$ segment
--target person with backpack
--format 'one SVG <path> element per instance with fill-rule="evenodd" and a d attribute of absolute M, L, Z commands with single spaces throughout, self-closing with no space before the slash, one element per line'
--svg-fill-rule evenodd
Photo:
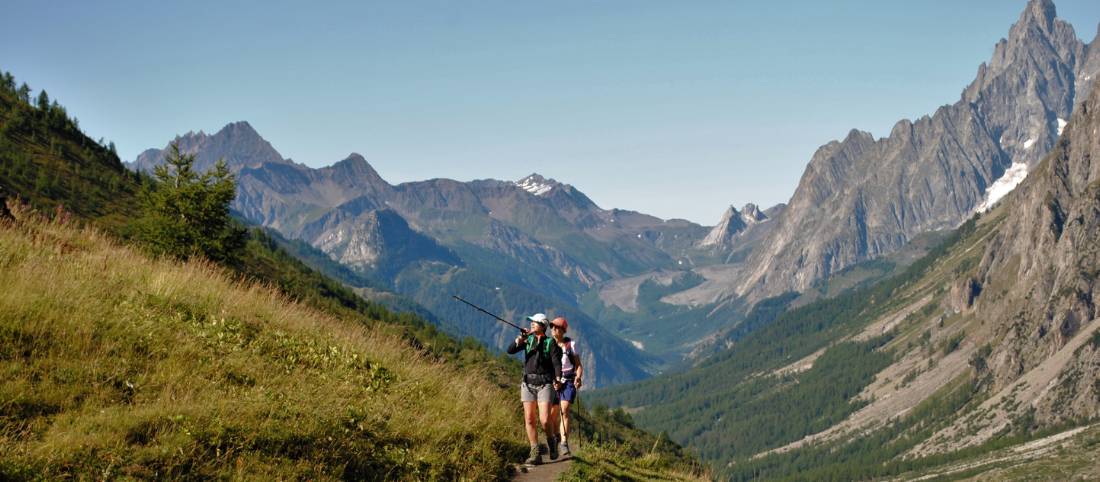
<path fill-rule="evenodd" d="M 551 425 L 551 406 L 560 383 L 562 368 L 562 349 L 547 333 L 548 319 L 545 314 L 539 313 L 526 318 L 530 323 L 530 330 L 519 336 L 507 349 L 508 355 L 525 351 L 524 374 L 520 387 L 521 402 L 523 403 L 526 430 L 530 446 L 530 453 L 524 464 L 534 465 L 542 463 L 537 436 L 536 413 L 546 435 L 549 454 L 552 461 L 558 458 L 557 440 L 554 435 L 556 431 Z"/>
<path fill-rule="evenodd" d="M 568 329 L 568 320 L 563 317 L 557 317 L 551 323 L 552 329 L 551 334 L 556 343 L 562 350 L 560 387 L 557 392 L 559 402 L 552 409 L 553 424 L 557 426 L 560 417 L 559 434 L 558 438 L 560 442 L 559 453 L 563 456 L 571 456 L 568 440 L 570 425 L 570 407 L 576 401 L 577 393 L 582 384 L 583 368 L 576 347 L 575 341 L 565 335 Z"/>

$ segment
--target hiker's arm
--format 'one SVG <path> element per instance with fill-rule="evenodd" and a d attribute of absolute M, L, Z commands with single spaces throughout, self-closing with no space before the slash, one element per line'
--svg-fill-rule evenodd
<path fill-rule="evenodd" d="M 507 349 L 507 354 L 514 354 L 520 351 L 525 347 L 526 342 L 521 336 L 516 338 L 513 342 Z"/>

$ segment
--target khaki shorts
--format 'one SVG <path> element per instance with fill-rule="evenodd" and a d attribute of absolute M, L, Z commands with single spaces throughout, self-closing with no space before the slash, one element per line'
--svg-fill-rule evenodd
<path fill-rule="evenodd" d="M 556 395 L 552 384 L 538 385 L 530 385 L 523 381 L 520 386 L 521 402 L 530 402 L 551 403 L 554 399 Z"/>

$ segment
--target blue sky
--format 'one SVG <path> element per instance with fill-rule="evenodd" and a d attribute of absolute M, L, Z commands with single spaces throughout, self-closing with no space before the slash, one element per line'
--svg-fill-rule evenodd
<path fill-rule="evenodd" d="M 90 136 L 114 140 L 126 161 L 189 130 L 213 132 L 231 121 L 247 120 L 286 157 L 319 168 L 359 151 L 390 183 L 440 177 L 517 179 L 533 171 L 577 186 L 605 208 L 616 207 L 713 225 L 727 205 L 753 202 L 766 206 L 788 200 L 815 148 L 856 128 L 884 136 L 900 118 L 916 118 L 954 101 L 1025 6 L 1024 0 L 926 1 L 590 1 L 509 1 L 434 1 L 356 2 L 318 4 L 302 2 L 146 2 L 8 1 L 0 22 L 0 68 L 60 99 Z M 1092 41 L 1100 21 L 1100 1 L 1056 0 L 1060 16 L 1073 24 L 1082 40 Z"/>

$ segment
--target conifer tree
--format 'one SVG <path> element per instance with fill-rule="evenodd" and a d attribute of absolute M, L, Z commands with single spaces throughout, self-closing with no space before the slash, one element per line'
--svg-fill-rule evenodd
<path fill-rule="evenodd" d="M 200 174 L 194 170 L 195 155 L 181 153 L 178 143 L 172 142 L 165 164 L 156 167 L 154 171 L 155 183 L 143 193 L 143 218 L 139 224 L 139 235 L 154 253 L 185 259 L 195 256 L 202 256 L 217 262 L 234 263 L 245 242 L 245 232 L 231 219 L 229 206 L 235 195 L 235 181 L 223 159 L 218 161 L 213 170 Z"/>
<path fill-rule="evenodd" d="M 22 83 L 17 91 L 17 95 L 20 100 L 28 105 L 30 102 L 30 95 L 31 89 L 25 82 Z"/>
<path fill-rule="evenodd" d="M 44 113 L 49 111 L 50 104 L 49 99 L 47 92 L 43 89 L 40 93 L 37 99 L 37 105 L 39 110 Z"/>

